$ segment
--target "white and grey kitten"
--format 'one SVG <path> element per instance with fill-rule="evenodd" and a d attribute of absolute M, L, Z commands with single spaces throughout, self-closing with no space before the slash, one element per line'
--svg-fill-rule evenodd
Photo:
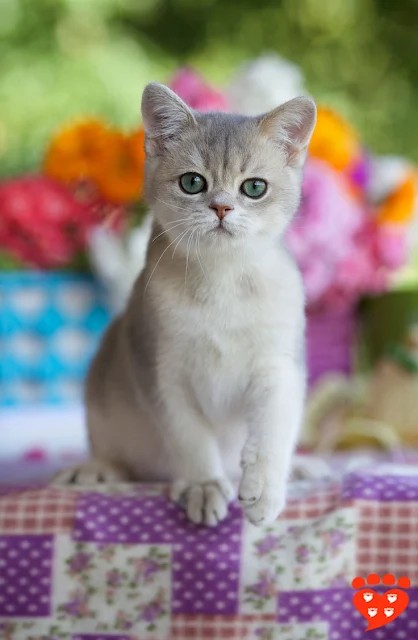
<path fill-rule="evenodd" d="M 304 331 L 304 294 L 299 272 L 280 241 L 298 206 L 303 163 L 315 122 L 315 104 L 307 97 L 295 98 L 263 116 L 251 117 L 220 113 L 197 113 L 188 108 L 170 89 L 158 84 L 149 84 L 143 93 L 142 112 L 146 136 L 146 198 L 155 218 L 145 266 L 136 283 L 125 312 L 109 328 L 91 368 L 87 383 L 87 415 L 93 461 L 63 474 L 60 481 L 84 483 L 110 479 L 171 480 L 173 497 L 183 504 L 191 521 L 213 526 L 224 518 L 236 487 L 248 519 L 255 524 L 273 521 L 284 507 L 290 465 L 302 416 L 305 392 Z"/>

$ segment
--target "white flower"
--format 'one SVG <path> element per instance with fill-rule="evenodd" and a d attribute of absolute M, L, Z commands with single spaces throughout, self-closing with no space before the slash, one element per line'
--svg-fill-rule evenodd
<path fill-rule="evenodd" d="M 141 225 L 130 232 L 126 238 L 122 238 L 110 230 L 103 227 L 97 227 L 89 237 L 89 255 L 94 272 L 103 283 L 109 294 L 110 302 L 116 312 L 123 309 L 135 281 L 145 264 L 147 246 L 151 231 L 152 219 L 149 214 L 144 219 Z"/>
<path fill-rule="evenodd" d="M 383 199 L 398 187 L 406 178 L 411 170 L 411 165 L 404 158 L 390 155 L 376 156 L 371 158 L 370 177 L 367 187 L 368 196 L 372 202 L 378 202 Z"/>
<path fill-rule="evenodd" d="M 274 54 L 269 54 L 244 64 L 233 78 L 226 92 L 230 102 L 231 110 L 247 115 L 257 115 L 270 110 L 290 99 L 305 93 L 303 75 L 301 69 L 296 65 Z"/>

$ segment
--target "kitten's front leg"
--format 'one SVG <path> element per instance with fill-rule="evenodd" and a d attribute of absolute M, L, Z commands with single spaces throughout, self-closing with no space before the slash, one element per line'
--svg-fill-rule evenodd
<path fill-rule="evenodd" d="M 249 520 L 256 525 L 269 523 L 275 520 L 284 507 L 286 499 L 286 491 L 293 454 L 302 418 L 305 393 L 305 372 L 303 366 L 289 357 L 283 357 L 279 368 L 269 373 L 255 378 L 249 392 L 247 406 L 247 417 L 249 429 L 249 436 L 242 453 L 241 464 L 243 471 L 239 491 L 239 498 Z"/>
<path fill-rule="evenodd" d="M 174 501 L 183 505 L 190 520 L 198 524 L 215 525 L 226 517 L 229 503 L 232 499 L 234 494 L 231 484 L 225 474 L 217 441 L 209 425 L 201 414 L 193 408 L 181 388 L 175 387 L 165 394 L 165 412 L 164 422 L 166 426 L 164 436 L 170 468 L 170 474 L 173 480 L 171 496 Z"/>

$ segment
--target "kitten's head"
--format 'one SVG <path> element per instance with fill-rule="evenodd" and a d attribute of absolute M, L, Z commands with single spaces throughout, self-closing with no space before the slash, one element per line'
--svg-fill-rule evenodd
<path fill-rule="evenodd" d="M 146 198 L 159 224 L 170 241 L 179 240 L 179 251 L 199 239 L 201 248 L 230 248 L 236 245 L 254 242 L 254 238 L 265 239 L 277 238 L 284 231 L 298 207 L 300 194 L 301 172 L 316 118 L 314 101 L 306 97 L 296 98 L 259 117 L 245 117 L 240 115 L 220 113 L 200 113 L 192 110 L 168 88 L 154 82 L 145 88 L 142 100 L 142 114 L 145 131 L 146 163 Z"/>

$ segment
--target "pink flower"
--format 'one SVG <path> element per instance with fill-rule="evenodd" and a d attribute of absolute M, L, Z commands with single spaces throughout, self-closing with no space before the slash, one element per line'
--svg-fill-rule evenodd
<path fill-rule="evenodd" d="M 192 69 L 186 67 L 178 70 L 169 83 L 170 88 L 189 106 L 194 109 L 205 112 L 212 111 L 228 111 L 228 103 L 226 97 L 219 91 L 206 84 L 199 74 Z"/>
<path fill-rule="evenodd" d="M 270 534 L 256 543 L 255 544 L 257 551 L 257 555 L 262 556 L 276 550 L 280 547 L 280 541 L 279 537 Z"/>
<path fill-rule="evenodd" d="M 134 565 L 136 570 L 135 575 L 135 580 L 140 581 L 149 582 L 157 571 L 160 569 L 160 565 L 152 559 L 146 558 L 142 558 L 134 561 Z"/>
<path fill-rule="evenodd" d="M 91 612 L 88 608 L 88 601 L 89 597 L 87 593 L 81 590 L 76 590 L 72 592 L 71 591 L 70 596 L 71 600 L 61 605 L 61 609 L 66 613 L 72 617 L 79 618 L 85 618 L 91 616 Z"/>
<path fill-rule="evenodd" d="M 259 581 L 247 587 L 248 592 L 258 597 L 263 599 L 267 599 L 275 595 L 277 591 L 274 574 L 268 570 L 262 570 L 258 575 Z"/>
<path fill-rule="evenodd" d="M 87 198 L 81 193 L 74 194 L 63 185 L 47 177 L 32 175 L 6 181 L 0 184 L 0 249 L 5 250 L 28 266 L 44 268 L 51 268 L 68 264 L 78 252 L 85 248 L 87 237 L 92 227 L 100 223 L 103 217 L 104 207 L 97 199 Z"/>
<path fill-rule="evenodd" d="M 319 303 L 333 283 L 338 266 L 349 256 L 355 253 L 355 237 L 362 225 L 364 213 L 361 206 L 351 195 L 343 178 L 329 166 L 319 160 L 311 159 L 306 163 L 302 191 L 302 202 L 296 219 L 287 233 L 287 243 L 302 270 L 309 305 Z"/>
<path fill-rule="evenodd" d="M 83 572 L 89 567 L 91 559 L 92 554 L 82 552 L 78 552 L 78 553 L 71 557 L 68 562 L 70 575 L 78 574 Z"/>
<path fill-rule="evenodd" d="M 106 584 L 111 587 L 118 587 L 121 585 L 123 576 L 120 570 L 115 568 L 116 569 L 109 570 L 106 574 Z"/>
<path fill-rule="evenodd" d="M 299 212 L 287 235 L 287 243 L 298 263 L 303 275 L 309 307 L 345 308 L 354 304 L 365 294 L 384 291 L 388 287 L 390 273 L 404 263 L 407 256 L 406 237 L 401 229 L 376 224 L 372 211 L 364 200 L 360 200 L 352 194 L 344 177 L 327 165 L 315 159 L 309 159 L 306 165 L 302 189 L 302 200 Z"/>
<path fill-rule="evenodd" d="M 406 236 L 398 226 L 382 226 L 384 225 L 378 227 L 376 235 L 376 249 L 379 257 L 383 264 L 390 269 L 397 269 L 406 263 L 408 253 L 407 240 Z"/>

